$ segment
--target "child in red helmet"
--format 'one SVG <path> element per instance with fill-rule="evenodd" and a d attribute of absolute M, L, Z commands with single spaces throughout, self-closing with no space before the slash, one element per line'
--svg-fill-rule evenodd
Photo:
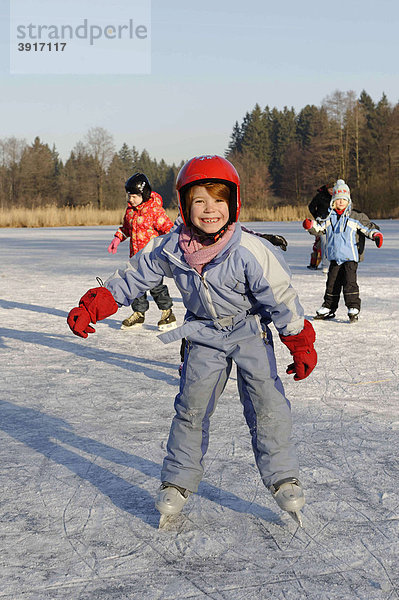
<path fill-rule="evenodd" d="M 277 374 L 272 335 L 268 325 L 272 320 L 294 360 L 287 370 L 297 381 L 306 378 L 316 365 L 317 356 L 313 346 L 315 335 L 311 324 L 303 318 L 303 310 L 290 281 L 290 273 L 281 253 L 266 241 L 242 230 L 238 218 L 240 210 L 240 179 L 233 165 L 220 156 L 202 156 L 192 159 L 182 167 L 177 179 L 177 188 L 183 224 L 165 236 L 151 241 L 143 251 L 134 256 L 126 270 L 120 270 L 107 280 L 104 288 L 91 289 L 69 314 L 68 323 L 74 333 L 83 337 L 93 331 L 90 323 L 114 313 L 120 305 L 127 305 L 149 285 L 154 285 L 164 276 L 173 277 L 187 310 L 183 326 L 159 336 L 165 343 L 186 337 L 186 348 L 179 390 L 175 400 L 176 413 L 172 421 L 156 504 L 161 514 L 161 526 L 172 516 L 180 512 L 191 494 L 196 492 L 203 473 L 203 461 L 208 445 L 210 419 L 230 374 L 233 363 L 237 365 L 238 386 L 245 417 L 250 431 L 255 458 L 262 480 L 280 507 L 301 523 L 300 510 L 306 501 L 298 476 L 298 462 L 292 438 L 290 404 L 285 396 L 282 383 Z"/>
<path fill-rule="evenodd" d="M 111 243 L 108 247 L 108 252 L 115 254 L 120 243 L 130 238 L 130 258 L 144 247 L 150 240 L 158 236 L 169 232 L 173 225 L 162 206 L 162 197 L 157 193 L 152 191 L 148 178 L 142 173 L 135 173 L 126 181 L 125 186 L 128 206 L 125 213 L 122 226 L 117 230 Z M 157 306 L 161 311 L 161 318 L 157 324 L 160 331 L 176 327 L 176 319 L 171 308 L 173 304 L 167 286 L 162 281 L 149 290 Z M 127 330 L 134 330 L 141 327 L 145 320 L 145 313 L 149 308 L 146 291 L 139 297 L 134 299 L 131 305 L 134 314 L 123 320 L 121 328 Z"/>

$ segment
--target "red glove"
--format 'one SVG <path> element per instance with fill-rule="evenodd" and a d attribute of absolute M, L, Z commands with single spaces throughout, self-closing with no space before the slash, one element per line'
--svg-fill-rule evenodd
<path fill-rule="evenodd" d="M 313 221 L 310 219 L 306 218 L 303 222 L 302 226 L 307 230 L 309 230 L 313 225 Z"/>
<path fill-rule="evenodd" d="M 117 252 L 118 245 L 119 245 L 121 241 L 119 237 L 114 237 L 111 243 L 108 247 L 108 252 L 114 254 Z"/>
<path fill-rule="evenodd" d="M 294 380 L 297 381 L 304 379 L 312 372 L 317 363 L 317 355 L 313 346 L 315 339 L 315 333 L 313 327 L 309 321 L 305 319 L 303 329 L 299 334 L 286 336 L 280 335 L 280 339 L 289 349 L 294 361 L 292 364 L 288 365 L 286 372 L 289 374 L 295 373 Z"/>
<path fill-rule="evenodd" d="M 87 338 L 89 333 L 95 332 L 94 328 L 90 326 L 90 322 L 95 324 L 98 320 L 102 320 L 112 315 L 118 310 L 118 306 L 109 290 L 104 287 L 98 287 L 89 290 L 79 301 L 79 306 L 72 309 L 68 315 L 67 322 L 70 328 L 75 335 L 85 338 Z"/>
<path fill-rule="evenodd" d="M 382 246 L 383 242 L 383 237 L 382 233 L 378 232 L 373 234 L 373 239 L 377 247 L 378 248 L 380 248 Z"/>

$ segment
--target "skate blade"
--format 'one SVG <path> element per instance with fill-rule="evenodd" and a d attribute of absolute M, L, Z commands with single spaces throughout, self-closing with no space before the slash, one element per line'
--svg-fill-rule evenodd
<path fill-rule="evenodd" d="M 120 329 L 123 330 L 127 331 L 128 330 L 138 330 L 142 328 L 143 326 L 143 324 L 139 324 L 130 326 L 124 325 L 122 324 Z"/>
<path fill-rule="evenodd" d="M 167 530 L 174 529 L 179 522 L 179 517 L 181 516 L 181 512 L 176 514 L 170 515 L 161 515 L 158 528 L 160 530 Z"/>
<path fill-rule="evenodd" d="M 174 323 L 158 326 L 158 330 L 161 331 L 165 331 L 174 329 L 177 327 L 177 323 L 175 321 Z"/>
<path fill-rule="evenodd" d="M 325 316 L 316 314 L 313 318 L 315 320 L 327 320 L 335 318 L 335 314 L 333 314 Z"/>
<path fill-rule="evenodd" d="M 303 524 L 302 515 L 300 511 L 287 511 L 288 513 L 297 524 L 301 527 L 303 527 Z"/>

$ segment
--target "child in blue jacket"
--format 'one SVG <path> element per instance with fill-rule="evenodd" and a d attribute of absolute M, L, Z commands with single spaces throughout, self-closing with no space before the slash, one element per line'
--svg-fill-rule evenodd
<path fill-rule="evenodd" d="M 344 180 L 340 179 L 334 185 L 329 212 L 327 218 L 319 223 L 306 218 L 302 226 L 312 234 L 317 235 L 322 234 L 326 236 L 327 257 L 330 262 L 323 305 L 317 310 L 315 318 L 323 320 L 333 318 L 338 307 L 340 296 L 342 290 L 346 307 L 348 308 L 348 315 L 351 322 L 357 321 L 361 305 L 357 280 L 357 269 L 359 260 L 358 243 L 358 233 L 361 232 L 365 236 L 374 240 L 379 249 L 383 242 L 383 236 L 366 215 L 352 209 L 350 190 Z"/>
<path fill-rule="evenodd" d="M 179 391 L 175 400 L 175 415 L 172 421 L 156 504 L 161 514 L 161 526 L 172 516 L 180 512 L 191 494 L 196 492 L 203 474 L 203 461 L 208 445 L 210 419 L 230 374 L 233 362 L 237 365 L 238 386 L 245 417 L 250 431 L 255 458 L 262 480 L 280 507 L 300 522 L 300 510 L 305 502 L 303 490 L 298 478 L 298 462 L 293 442 L 290 406 L 277 373 L 271 332 L 267 325 L 271 320 L 294 358 L 287 370 L 297 381 L 306 378 L 316 365 L 317 356 L 313 346 L 315 335 L 312 325 L 304 319 L 297 295 L 291 284 L 291 275 L 281 253 L 268 242 L 242 230 L 238 218 L 240 210 L 240 179 L 232 163 L 219 156 L 200 156 L 192 159 L 181 168 L 176 184 L 183 224 L 164 236 L 155 238 L 133 257 L 125 270 L 119 270 L 105 282 L 105 286 L 88 291 L 68 316 L 68 324 L 76 335 L 83 337 L 94 331 L 90 324 L 111 315 L 122 305 L 129 305 L 136 296 L 153 287 L 165 276 L 173 278 L 180 292 L 187 311 L 183 326 L 159 336 L 165 342 L 187 338 Z"/>

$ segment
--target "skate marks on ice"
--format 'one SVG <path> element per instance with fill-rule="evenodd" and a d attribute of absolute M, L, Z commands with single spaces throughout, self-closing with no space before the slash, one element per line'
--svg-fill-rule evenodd
<path fill-rule="evenodd" d="M 211 507 L 200 510 L 195 505 L 185 518 L 193 520 L 193 529 L 175 535 L 171 532 L 161 534 L 159 543 L 163 545 L 166 556 L 173 562 L 174 568 L 189 577 L 191 585 L 202 586 L 204 596 L 193 594 L 193 597 L 230 598 L 238 599 L 271 597 L 276 598 L 290 597 L 295 598 L 360 598 L 367 599 L 388 598 L 395 591 L 395 580 L 392 574 L 392 564 L 383 567 L 361 548 L 358 552 L 351 549 L 351 540 L 346 537 L 339 524 L 334 523 L 334 518 L 323 522 L 313 510 L 316 523 L 310 522 L 304 530 L 300 530 L 293 525 L 292 529 L 263 521 L 251 515 L 238 518 L 220 511 L 214 512 Z M 374 544 L 375 540 L 366 528 L 358 531 Z M 378 559 L 381 548 L 374 553 Z M 341 538 L 341 543 L 332 543 L 333 536 L 336 542 Z M 195 512 L 201 512 L 198 519 Z"/>
<path fill-rule="evenodd" d="M 281 519 L 261 518 L 256 507 L 252 513 L 240 514 L 227 506 L 227 501 L 220 505 L 213 504 L 204 496 L 193 496 L 184 509 L 184 527 L 173 537 L 173 532 L 161 538 L 176 561 L 182 560 L 186 566 L 188 558 L 210 545 L 212 562 L 215 566 L 208 578 L 218 593 L 217 598 L 259 598 L 269 593 L 273 598 L 295 597 L 358 598 L 366 599 L 397 598 L 399 575 L 396 556 L 399 550 L 398 502 L 394 495 L 387 494 L 382 505 L 380 496 L 375 496 L 379 513 L 375 519 L 376 506 L 368 506 L 368 485 L 349 481 L 345 484 L 329 470 L 315 467 L 313 471 L 305 470 L 305 477 L 308 502 L 304 508 L 304 529 L 297 527 L 287 514 L 281 513 Z M 243 477 L 238 476 L 240 494 L 247 497 L 256 488 L 256 493 L 252 499 L 273 507 L 273 502 L 262 485 L 256 486 L 255 478 L 242 488 Z M 216 464 L 209 475 L 214 480 L 219 468 L 224 464 Z M 218 567 L 223 568 L 225 577 L 218 577 Z M 199 566 L 190 562 L 192 573 Z M 365 551 L 364 543 L 372 553 Z M 216 551 L 220 544 L 221 552 Z"/>
<path fill-rule="evenodd" d="M 140 463 L 129 455 L 74 433 L 65 421 L 55 419 L 53 423 L 38 411 L 18 410 L 3 405 L 1 422 L 18 440 L 44 457 L 37 472 L 31 466 L 26 473 L 27 483 L 33 474 L 40 487 L 40 501 L 48 512 L 48 524 L 40 518 L 40 507 L 31 506 L 22 511 L 19 497 L 16 506 L 19 520 L 25 519 L 24 540 L 32 534 L 37 542 L 41 538 L 46 547 L 29 548 L 42 566 L 38 574 L 50 573 L 50 579 L 59 581 L 63 569 L 66 584 L 54 583 L 35 587 L 55 599 L 67 589 L 78 591 L 81 598 L 101 593 L 104 598 L 118 592 L 138 594 L 144 577 L 149 581 L 148 598 L 156 598 L 155 589 L 172 590 L 183 576 L 183 597 L 256 598 L 266 592 L 278 597 L 282 590 L 306 594 L 314 584 L 320 589 L 320 575 L 331 585 L 338 585 L 342 578 L 350 586 L 365 560 L 359 557 L 356 564 L 337 550 L 332 552 L 330 535 L 334 530 L 332 522 L 320 522 L 320 516 L 311 503 L 307 511 L 305 531 L 300 531 L 286 514 L 280 518 L 274 511 L 274 502 L 263 486 L 256 483 L 257 473 L 253 470 L 238 490 L 247 500 L 212 483 L 222 473 L 222 481 L 232 490 L 231 475 L 222 457 L 216 459 L 208 475 L 212 481 L 202 483 L 200 494 L 192 496 L 185 507 L 182 524 L 178 531 L 160 535 L 156 528 L 156 512 L 153 505 L 155 471 L 160 466 L 145 460 Z M 136 472 L 129 479 L 139 480 L 139 489 L 97 464 L 105 461 L 116 464 L 128 471 L 146 471 L 148 475 L 140 480 Z M 309 564 L 322 551 L 324 570 L 309 573 Z M 243 455 L 236 466 L 242 475 L 248 468 L 248 456 Z M 331 512 L 329 502 L 325 498 L 317 508 Z M 58 508 L 54 504 L 62 490 L 67 492 Z M 373 541 L 374 556 L 379 556 L 379 548 Z M 63 467 L 74 470 L 71 476 L 65 474 Z M 370 539 L 369 531 L 365 528 L 364 539 Z M 339 527 L 335 534 L 337 538 L 343 534 Z M 317 497 L 313 490 L 308 490 L 311 497 Z M 62 512 L 62 526 L 58 517 Z"/>
<path fill-rule="evenodd" d="M 306 513 L 306 524 L 303 530 L 298 528 L 291 521 L 286 523 L 286 527 L 248 515 L 238 517 L 220 510 L 216 512 L 210 507 L 193 507 L 186 516 L 186 521 L 190 519 L 194 522 L 191 531 L 183 531 L 174 536 L 163 534 L 162 539 L 168 556 L 172 556 L 175 565 L 183 565 L 193 578 L 195 573 L 202 575 L 208 583 L 209 592 L 217 590 L 216 598 L 257 598 L 270 596 L 274 598 L 294 597 L 325 598 L 359 598 L 366 599 L 394 598 L 398 597 L 397 543 L 387 551 L 386 545 L 391 543 L 399 534 L 397 519 L 386 519 L 377 523 L 365 518 L 357 512 L 355 508 L 337 499 L 333 502 L 321 502 L 316 493 L 317 502 L 312 502 Z M 198 562 L 198 557 L 213 560 L 211 573 Z"/>
<path fill-rule="evenodd" d="M 154 502 L 164 450 L 157 444 L 167 438 L 177 383 L 178 345 L 163 348 L 151 333 L 144 341 L 123 338 L 107 321 L 98 324 L 96 336 L 83 342 L 66 331 L 64 314 L 94 281 L 93 274 L 108 274 L 110 262 L 100 259 L 112 229 L 104 229 L 102 242 L 97 230 L 72 229 L 13 231 L 14 249 L 2 264 L 5 285 L 3 295 L 8 305 L 0 308 L 7 330 L 1 345 L 2 398 L 25 412 L 7 408 L 2 413 L 1 476 L 2 525 L 0 535 L 2 571 L 0 598 L 53 600 L 78 599 L 202 600 L 321 599 L 397 600 L 399 585 L 398 508 L 399 456 L 397 401 L 398 354 L 395 285 L 399 265 L 396 236 L 395 256 L 389 248 L 392 232 L 380 252 L 369 247 L 364 265 L 358 268 L 363 306 L 358 324 L 349 327 L 343 305 L 337 315 L 343 323 L 316 323 L 319 363 L 311 377 L 302 383 L 292 383 L 283 368 L 289 358 L 277 339 L 275 345 L 279 370 L 292 405 L 294 427 L 307 503 L 303 510 L 303 530 L 279 510 L 254 468 L 250 440 L 233 381 L 220 401 L 212 423 L 211 444 L 205 463 L 204 487 L 185 505 L 180 531 L 160 532 Z M 275 229 L 289 239 L 289 263 L 303 267 L 308 257 L 309 239 L 298 232 L 299 224 L 256 224 L 258 228 Z M 310 314 L 320 305 L 325 286 L 323 278 L 313 288 L 298 270 L 293 278 L 306 312 Z M 64 236 L 63 255 L 50 243 L 41 257 L 39 278 L 35 261 L 35 239 L 50 235 L 56 239 Z M 82 254 L 81 243 L 86 235 L 96 235 L 92 263 L 72 268 Z M 24 239 L 28 236 L 31 273 L 26 270 Z M 398 221 L 383 223 L 384 232 L 395 227 L 399 233 Z M 8 308 L 20 296 L 30 304 Z M 158 313 L 155 309 L 149 321 L 155 324 Z"/>

